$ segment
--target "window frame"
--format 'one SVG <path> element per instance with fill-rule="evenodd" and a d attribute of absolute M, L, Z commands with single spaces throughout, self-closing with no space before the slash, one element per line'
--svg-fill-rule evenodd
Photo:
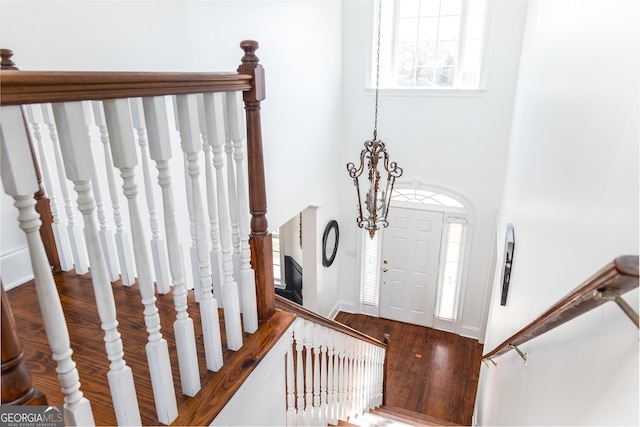
<path fill-rule="evenodd" d="M 467 41 L 465 35 L 468 16 L 468 0 L 461 0 L 465 13 L 460 15 L 461 19 L 459 34 L 459 45 L 463 47 L 458 49 L 454 82 L 453 86 L 398 86 L 380 85 L 378 90 L 381 95 L 404 96 L 483 97 L 486 91 L 486 66 L 488 29 L 493 6 L 489 0 L 485 0 L 482 33 L 480 41 L 480 55 L 478 81 L 477 87 L 462 87 L 458 85 L 461 74 L 462 60 L 464 56 L 464 46 Z M 373 95 L 376 90 L 376 61 L 378 30 L 378 2 L 372 2 L 372 12 L 370 21 L 371 27 L 370 51 L 368 68 L 366 93 Z M 391 66 L 392 74 L 395 66 L 396 32 L 392 29 Z M 398 0 L 381 0 L 388 2 L 393 2 L 394 10 L 394 26 L 397 19 Z"/>

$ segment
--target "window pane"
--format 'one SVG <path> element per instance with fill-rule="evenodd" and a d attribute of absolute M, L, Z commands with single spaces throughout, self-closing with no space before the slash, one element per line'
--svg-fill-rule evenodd
<path fill-rule="evenodd" d="M 421 41 L 426 41 L 437 40 L 438 32 L 438 17 L 434 18 L 422 18 L 419 25 L 418 40 Z"/>
<path fill-rule="evenodd" d="M 429 43 L 419 43 L 417 46 L 417 57 L 416 66 L 433 66 L 435 61 L 435 50 L 436 45 L 433 41 Z"/>
<path fill-rule="evenodd" d="M 416 86 L 434 86 L 434 67 L 421 67 L 416 69 Z"/>
<path fill-rule="evenodd" d="M 419 12 L 420 2 L 419 0 L 399 0 L 399 15 L 402 19 L 402 17 L 417 17 Z"/>
<path fill-rule="evenodd" d="M 468 0 L 468 14 L 479 14 L 483 15 L 485 13 L 486 1 L 487 0 Z"/>
<path fill-rule="evenodd" d="M 399 20 L 398 27 L 398 31 L 397 36 L 398 42 L 404 42 L 415 41 L 418 36 L 418 18 L 403 18 Z"/>
<path fill-rule="evenodd" d="M 435 85 L 443 87 L 449 87 L 453 85 L 455 73 L 455 68 L 451 67 L 444 68 L 437 68 L 435 76 Z"/>
<path fill-rule="evenodd" d="M 439 26 L 438 35 L 439 40 L 459 40 L 460 24 L 460 16 L 449 16 L 447 17 L 441 17 Z"/>
<path fill-rule="evenodd" d="M 376 233 L 371 239 L 367 230 L 362 230 L 362 249 L 363 253 L 362 260 L 362 274 L 361 293 L 360 300 L 363 305 L 378 306 L 378 281 L 380 268 L 379 264 L 380 254 L 379 238 L 380 232 Z"/>
<path fill-rule="evenodd" d="M 441 42 L 438 44 L 437 57 L 437 66 L 455 66 L 457 60 L 457 56 L 458 42 Z"/>
<path fill-rule="evenodd" d="M 455 298 L 459 281 L 459 274 L 464 230 L 465 224 L 449 222 L 447 228 L 447 233 L 443 269 L 441 278 L 440 291 L 437 316 L 444 319 L 453 320 L 455 308 Z"/>
<path fill-rule="evenodd" d="M 441 0 L 441 5 L 440 16 L 450 15 L 461 15 L 461 0 Z"/>
<path fill-rule="evenodd" d="M 437 17 L 440 13 L 440 0 L 422 0 L 421 4 L 421 8 L 420 12 L 421 16 L 433 16 Z"/>

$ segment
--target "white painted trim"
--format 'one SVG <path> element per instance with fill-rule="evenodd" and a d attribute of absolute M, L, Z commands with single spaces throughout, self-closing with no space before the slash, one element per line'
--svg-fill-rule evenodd
<path fill-rule="evenodd" d="M 291 337 L 293 333 L 293 325 L 291 325 L 274 346 L 266 355 L 233 396 L 227 403 L 210 425 L 213 426 L 232 426 L 240 414 L 245 411 L 252 401 L 260 397 L 255 395 L 255 390 L 261 390 L 268 381 L 272 373 L 279 369 L 285 370 L 284 362 L 286 353 L 291 344 Z M 279 409 L 282 411 L 282 420 L 286 420 L 286 405 Z M 272 408 L 275 412 L 279 408 Z M 255 415 L 259 417 L 260 413 Z"/>
<path fill-rule="evenodd" d="M 328 314 L 327 317 L 331 319 L 335 319 L 335 318 L 340 311 L 340 306 L 341 302 L 339 300 L 333 307 Z"/>
<path fill-rule="evenodd" d="M 7 291 L 27 282 L 34 278 L 28 247 L 23 247 L 4 254 L 0 258 L 0 272 L 4 289 Z"/>
<path fill-rule="evenodd" d="M 444 88 L 379 88 L 379 95 L 383 97 L 458 97 L 475 98 L 484 97 L 487 91 L 486 89 L 466 89 Z M 365 88 L 364 90 L 366 95 L 371 96 L 375 95 L 375 88 Z"/>
<path fill-rule="evenodd" d="M 460 333 L 459 334 L 460 336 L 476 340 L 479 340 L 480 336 L 480 328 L 476 326 L 462 325 L 460 329 Z"/>

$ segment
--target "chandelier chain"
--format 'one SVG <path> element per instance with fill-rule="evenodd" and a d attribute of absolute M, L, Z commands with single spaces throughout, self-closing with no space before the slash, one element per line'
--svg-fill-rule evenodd
<path fill-rule="evenodd" d="M 377 40 L 376 65 L 376 79 L 375 102 L 374 124 L 373 139 L 375 142 L 377 139 L 378 108 L 379 92 L 380 61 L 381 41 L 381 14 L 382 0 L 378 0 L 378 17 Z"/>

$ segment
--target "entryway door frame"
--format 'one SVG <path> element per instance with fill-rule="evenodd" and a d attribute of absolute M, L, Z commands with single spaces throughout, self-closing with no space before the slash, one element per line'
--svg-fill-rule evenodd
<path fill-rule="evenodd" d="M 430 185 L 414 182 L 398 183 L 392 197 L 391 206 L 443 213 L 443 237 L 441 241 L 436 296 L 436 304 L 434 312 L 433 328 L 459 334 L 461 333 L 462 316 L 464 311 L 464 298 L 467 280 L 467 273 L 471 239 L 473 232 L 474 209 L 468 199 L 457 192 Z M 441 297 L 441 277 L 444 267 L 444 254 L 446 242 L 446 232 L 449 223 L 464 223 L 464 232 L 458 278 L 458 285 L 456 289 L 454 314 L 452 319 L 438 317 L 438 303 Z M 382 254 L 383 242 L 386 230 L 383 229 L 376 233 L 379 239 L 377 256 L 378 268 L 376 297 L 378 301 L 374 304 L 363 304 L 362 292 L 364 269 L 360 273 L 360 285 L 359 312 L 380 317 L 380 289 L 383 265 Z M 366 238 L 363 232 L 363 244 L 360 248 L 360 261 L 364 263 L 364 246 Z M 427 197 L 431 193 L 436 196 L 434 200 Z M 398 196 L 394 193 L 404 193 Z"/>

